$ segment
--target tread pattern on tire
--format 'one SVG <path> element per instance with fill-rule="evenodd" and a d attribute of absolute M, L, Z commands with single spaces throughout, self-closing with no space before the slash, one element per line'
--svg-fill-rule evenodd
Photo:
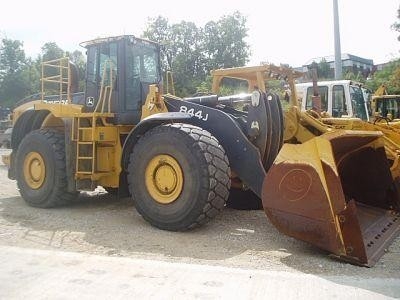
<path fill-rule="evenodd" d="M 204 154 L 208 164 L 208 171 L 210 175 L 210 189 L 207 202 L 203 209 L 203 213 L 199 216 L 194 224 L 188 228 L 193 228 L 202 225 L 206 223 L 217 215 L 224 207 L 229 194 L 230 184 L 230 178 L 226 175 L 230 173 L 229 163 L 225 152 L 215 137 L 214 137 L 207 131 L 198 127 L 186 124 L 176 124 L 168 126 L 180 128 L 183 131 L 188 133 L 195 141 L 193 144 L 193 148 L 198 144 Z"/>
<path fill-rule="evenodd" d="M 39 134 L 45 137 L 49 142 L 52 146 L 54 152 L 55 160 L 55 178 L 54 187 L 51 194 L 46 198 L 48 200 L 36 205 L 28 202 L 30 205 L 44 208 L 48 208 L 65 205 L 72 202 L 77 195 L 77 192 L 67 192 L 67 184 L 68 186 L 67 178 L 65 156 L 65 144 L 64 133 L 54 129 L 50 128 L 45 128 L 32 131 L 30 134 Z M 21 191 L 21 185 L 18 179 L 18 186 Z M 25 142 L 22 140 L 20 147 Z M 18 152 L 17 157 L 18 159 Z"/>
<path fill-rule="evenodd" d="M 179 129 L 183 133 L 190 136 L 193 140 L 192 147 L 193 151 L 199 151 L 206 161 L 206 164 L 199 166 L 204 173 L 204 176 L 209 176 L 209 186 L 202 185 L 201 189 L 208 190 L 208 197 L 206 201 L 201 214 L 187 227 L 179 230 L 181 231 L 191 229 L 197 227 L 206 223 L 217 215 L 224 207 L 229 194 L 230 184 L 230 169 L 228 159 L 224 150 L 216 138 L 212 136 L 209 132 L 199 127 L 182 123 L 176 123 L 174 124 L 168 124 L 156 127 L 145 134 L 138 142 L 139 145 L 146 136 L 159 133 L 165 133 L 173 128 L 173 130 Z M 131 161 L 136 154 L 135 149 L 131 155 Z M 143 215 L 144 218 L 151 223 L 152 222 Z M 129 186 L 132 195 L 132 185 Z"/>

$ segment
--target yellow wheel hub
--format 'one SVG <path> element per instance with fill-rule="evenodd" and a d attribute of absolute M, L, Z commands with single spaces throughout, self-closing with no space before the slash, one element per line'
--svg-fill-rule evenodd
<path fill-rule="evenodd" d="M 145 171 L 145 183 L 148 191 L 154 200 L 160 203 L 165 204 L 171 203 L 177 199 L 181 193 L 183 188 L 183 173 L 179 164 L 172 156 L 166 155 L 156 155 L 148 164 Z"/>
<path fill-rule="evenodd" d="M 46 173 L 45 164 L 43 159 L 41 155 L 37 152 L 30 152 L 25 158 L 23 166 L 23 171 L 25 180 L 29 187 L 33 189 L 39 189 L 43 184 L 45 179 Z"/>

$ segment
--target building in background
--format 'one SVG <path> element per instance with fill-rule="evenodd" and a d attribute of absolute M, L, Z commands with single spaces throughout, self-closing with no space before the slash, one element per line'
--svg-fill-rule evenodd
<path fill-rule="evenodd" d="M 344 53 L 341 56 L 342 61 L 343 77 L 347 73 L 351 72 L 356 75 L 360 73 L 365 79 L 377 68 L 374 68 L 373 60 L 364 58 L 355 55 Z M 329 69 L 327 78 L 334 78 L 335 56 L 334 55 L 330 56 L 325 56 L 321 57 L 313 58 L 308 61 L 302 66 L 294 69 L 303 72 L 307 72 L 311 66 L 314 62 L 318 64 L 322 62 L 329 65 Z"/>

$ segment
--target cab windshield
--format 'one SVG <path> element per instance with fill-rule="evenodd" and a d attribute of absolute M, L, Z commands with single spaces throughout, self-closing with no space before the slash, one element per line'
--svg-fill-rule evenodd
<path fill-rule="evenodd" d="M 127 54 L 127 77 L 133 79 L 139 79 L 143 83 L 159 83 L 161 80 L 161 75 L 159 69 L 159 58 L 157 46 L 149 43 L 136 42 L 136 43 L 128 45 L 126 49 Z"/>
<path fill-rule="evenodd" d="M 353 110 L 353 116 L 357 118 L 359 118 L 363 120 L 368 120 L 368 117 L 365 104 L 363 93 L 361 88 L 357 86 L 350 86 L 350 92 L 351 102 Z"/>

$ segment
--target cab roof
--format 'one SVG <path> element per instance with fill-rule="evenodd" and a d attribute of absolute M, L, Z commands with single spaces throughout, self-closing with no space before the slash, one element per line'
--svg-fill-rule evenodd
<path fill-rule="evenodd" d="M 159 45 L 158 43 L 144 39 L 136 37 L 133 35 L 119 35 L 121 36 L 106 37 L 102 38 L 98 38 L 80 43 L 79 45 L 85 48 L 87 48 L 93 45 L 101 44 L 116 41 L 127 39 L 132 41 L 136 40 L 141 42 L 155 45 Z"/>

